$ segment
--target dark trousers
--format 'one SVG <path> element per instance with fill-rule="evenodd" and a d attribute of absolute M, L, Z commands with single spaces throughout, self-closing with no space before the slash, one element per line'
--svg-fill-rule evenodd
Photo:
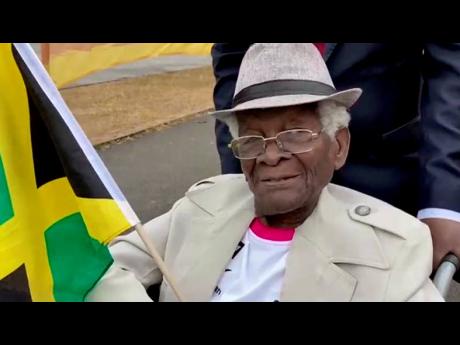
<path fill-rule="evenodd" d="M 242 172 L 239 160 L 235 158 L 231 150 L 228 145 L 232 139 L 231 135 L 227 126 L 222 122 L 216 119 L 215 128 L 216 140 L 216 144 L 220 160 L 221 166 L 221 174 L 237 174 Z"/>

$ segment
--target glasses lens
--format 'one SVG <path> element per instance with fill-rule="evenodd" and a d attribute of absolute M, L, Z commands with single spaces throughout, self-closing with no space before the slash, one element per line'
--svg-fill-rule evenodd
<path fill-rule="evenodd" d="M 311 149 L 312 143 L 312 137 L 313 139 L 312 132 L 306 130 L 291 130 L 283 132 L 278 134 L 278 139 L 281 143 L 283 148 L 286 152 L 294 153 L 298 153 L 305 152 Z"/>
<path fill-rule="evenodd" d="M 258 156 L 263 153 L 264 149 L 264 141 L 261 137 L 253 136 L 244 137 L 235 139 L 232 143 L 232 149 L 234 154 L 237 158 L 246 159 L 256 158 Z"/>

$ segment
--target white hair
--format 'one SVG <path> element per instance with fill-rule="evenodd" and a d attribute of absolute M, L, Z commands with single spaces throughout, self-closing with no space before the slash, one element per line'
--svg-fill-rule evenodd
<path fill-rule="evenodd" d="M 335 134 L 339 129 L 343 128 L 347 128 L 350 120 L 350 115 L 345 106 L 333 100 L 326 100 L 318 102 L 317 111 L 323 130 L 330 138 L 334 138 Z M 231 134 L 233 138 L 239 137 L 238 129 L 238 125 L 236 117 L 234 113 L 233 115 L 228 117 L 225 121 L 229 128 Z"/>
<path fill-rule="evenodd" d="M 339 129 L 348 127 L 350 119 L 350 115 L 345 106 L 342 105 L 332 100 L 325 100 L 318 103 L 318 109 L 317 107 L 319 117 L 323 130 L 329 137 L 334 138 L 335 134 Z"/>

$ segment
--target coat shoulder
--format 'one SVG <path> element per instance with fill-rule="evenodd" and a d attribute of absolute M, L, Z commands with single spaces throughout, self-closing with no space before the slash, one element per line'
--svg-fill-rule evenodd
<path fill-rule="evenodd" d="M 351 220 L 369 225 L 376 229 L 390 233 L 405 240 L 414 241 L 418 241 L 430 236 L 429 228 L 425 224 L 415 217 L 381 200 L 357 191 L 341 186 L 330 184 L 328 187 L 330 194 L 341 202 L 346 204 L 348 215 Z"/>
<path fill-rule="evenodd" d="M 213 214 L 224 208 L 245 205 L 251 200 L 252 196 L 243 174 L 227 174 L 225 175 L 220 175 L 201 180 L 190 187 L 188 191 L 185 194 L 185 198 L 193 204 L 208 213 Z"/>

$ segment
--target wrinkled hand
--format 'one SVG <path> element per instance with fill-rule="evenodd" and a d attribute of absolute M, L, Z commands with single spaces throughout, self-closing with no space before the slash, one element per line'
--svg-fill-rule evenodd
<path fill-rule="evenodd" d="M 429 226 L 433 242 L 433 270 L 435 270 L 439 265 L 444 257 L 451 252 L 460 258 L 460 222 L 450 220 L 435 218 L 422 219 L 422 221 Z"/>

